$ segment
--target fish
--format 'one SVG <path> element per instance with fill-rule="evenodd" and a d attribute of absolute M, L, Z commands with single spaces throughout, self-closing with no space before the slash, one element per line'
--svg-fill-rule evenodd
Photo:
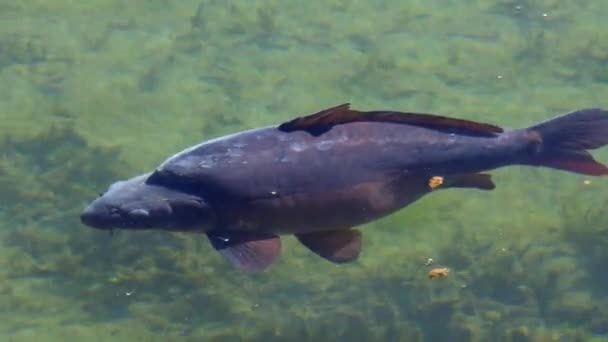
<path fill-rule="evenodd" d="M 359 259 L 362 247 L 361 226 L 397 212 L 430 193 L 446 189 L 473 189 L 491 192 L 496 186 L 489 171 L 508 166 L 541 167 L 590 176 L 606 176 L 608 167 L 595 159 L 589 151 L 608 145 L 608 110 L 598 107 L 578 109 L 523 128 L 505 128 L 492 124 L 434 114 L 383 110 L 359 111 L 345 103 L 278 124 L 250 129 L 205 141 L 185 149 L 167 158 L 152 171 L 116 182 L 84 209 L 80 218 L 84 225 L 103 230 L 121 229 L 132 230 L 156 229 L 179 233 L 205 234 L 213 248 L 238 270 L 254 273 L 268 270 L 281 255 L 281 237 L 293 236 L 311 252 L 332 263 L 339 264 L 351 263 Z"/>

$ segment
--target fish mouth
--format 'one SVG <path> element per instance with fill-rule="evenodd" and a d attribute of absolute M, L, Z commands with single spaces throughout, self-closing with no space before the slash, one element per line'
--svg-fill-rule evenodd
<path fill-rule="evenodd" d="M 104 224 L 103 220 L 101 220 L 100 216 L 97 211 L 89 206 L 83 210 L 80 216 L 81 222 L 85 225 L 93 228 L 104 229 L 110 229 L 107 224 Z"/>
<path fill-rule="evenodd" d="M 93 228 L 110 230 L 118 227 L 117 220 L 113 217 L 117 215 L 108 210 L 101 210 L 98 206 L 90 205 L 81 212 L 80 217 L 81 222 L 85 225 Z"/>
<path fill-rule="evenodd" d="M 154 229 L 156 225 L 151 220 L 150 213 L 142 209 L 131 211 L 129 214 L 133 216 L 124 216 L 119 213 L 119 211 L 114 209 L 100 208 L 94 205 L 90 205 L 83 210 L 80 215 L 80 219 L 83 224 L 92 228 L 104 230 L 125 229 Z"/>

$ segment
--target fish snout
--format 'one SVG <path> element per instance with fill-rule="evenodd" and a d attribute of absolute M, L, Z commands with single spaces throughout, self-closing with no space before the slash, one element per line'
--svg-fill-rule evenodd
<path fill-rule="evenodd" d="M 92 204 L 88 206 L 81 212 L 80 219 L 83 224 L 90 227 L 100 229 L 110 229 L 111 227 L 109 224 L 111 215 L 110 211 L 96 205 Z"/>

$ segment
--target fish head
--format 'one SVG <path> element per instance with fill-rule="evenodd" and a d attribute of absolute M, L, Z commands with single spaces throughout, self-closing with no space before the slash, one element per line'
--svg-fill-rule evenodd
<path fill-rule="evenodd" d="M 212 209 L 203 198 L 165 187 L 147 184 L 146 180 L 149 174 L 144 174 L 130 179 L 116 182 L 109 187 L 107 191 L 94 200 L 85 208 L 81 214 L 82 223 L 93 228 L 109 230 L 118 229 L 128 229 L 133 230 L 154 229 L 176 231 L 197 231 L 202 232 L 211 229 L 215 223 L 215 217 Z"/>

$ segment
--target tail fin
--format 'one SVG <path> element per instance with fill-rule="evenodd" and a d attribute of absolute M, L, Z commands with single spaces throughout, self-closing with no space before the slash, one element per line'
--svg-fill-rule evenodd
<path fill-rule="evenodd" d="M 587 108 L 568 113 L 530 127 L 528 131 L 532 134 L 536 133 L 539 144 L 537 152 L 530 164 L 564 170 L 576 173 L 595 176 L 608 175 L 608 166 L 596 161 L 587 150 L 592 150 L 608 144 L 608 110 L 597 108 Z"/>

